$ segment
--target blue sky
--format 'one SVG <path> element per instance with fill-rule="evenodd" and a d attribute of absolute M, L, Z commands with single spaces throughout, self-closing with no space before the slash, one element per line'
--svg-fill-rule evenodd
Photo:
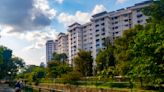
<path fill-rule="evenodd" d="M 55 39 L 58 33 L 61 32 L 67 32 L 67 26 L 74 22 L 78 22 L 82 24 L 88 22 L 91 16 L 92 15 L 96 13 L 101 12 L 105 10 L 109 11 L 113 11 L 121 8 L 125 8 L 133 5 L 140 2 L 144 1 L 146 0 L 1 0 L 0 3 L 0 34 L 1 36 L 0 41 L 0 45 L 3 45 L 13 50 L 13 53 L 17 56 L 23 58 L 27 65 L 28 64 L 35 64 L 39 66 L 40 62 L 45 62 L 45 44 L 46 40 L 53 39 Z"/>

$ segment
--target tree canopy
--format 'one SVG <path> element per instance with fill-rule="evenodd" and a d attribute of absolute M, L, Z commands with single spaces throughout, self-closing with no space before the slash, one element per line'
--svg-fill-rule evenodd
<path fill-rule="evenodd" d="M 91 55 L 91 52 L 89 51 L 79 50 L 79 51 L 76 57 L 74 58 L 75 70 L 81 73 L 81 75 L 86 76 L 91 76 L 93 73 L 93 59 Z"/>

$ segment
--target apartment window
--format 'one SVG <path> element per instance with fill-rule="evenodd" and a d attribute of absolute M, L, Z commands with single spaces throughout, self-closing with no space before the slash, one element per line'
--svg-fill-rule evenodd
<path fill-rule="evenodd" d="M 105 33 L 100 34 L 103 35 L 105 35 Z"/>
<path fill-rule="evenodd" d="M 117 34 L 120 32 L 115 32 Z"/>
<path fill-rule="evenodd" d="M 100 44 L 96 44 L 96 47 L 100 46 Z"/>
<path fill-rule="evenodd" d="M 102 28 L 103 33 L 105 30 L 105 28 Z"/>
<path fill-rule="evenodd" d="M 118 26 L 117 26 L 113 29 L 118 29 Z"/>
<path fill-rule="evenodd" d="M 144 15 L 140 14 L 139 14 L 138 13 L 137 18 L 140 18 Z"/>
<path fill-rule="evenodd" d="M 143 20 L 139 20 L 136 22 L 141 23 L 143 22 Z"/>
<path fill-rule="evenodd" d="M 98 37 L 100 35 L 98 34 L 95 36 Z"/>
<path fill-rule="evenodd" d="M 103 26 L 106 24 L 104 23 L 100 24 Z"/>
<path fill-rule="evenodd" d="M 92 49 L 92 47 L 89 48 Z"/>
<path fill-rule="evenodd" d="M 114 19 L 118 19 L 117 15 L 115 18 L 114 16 Z"/>
<path fill-rule="evenodd" d="M 122 15 L 125 17 L 126 17 L 129 15 L 127 14 Z"/>
<path fill-rule="evenodd" d="M 117 21 L 113 24 L 118 24 L 118 21 Z"/>
<path fill-rule="evenodd" d="M 92 39 L 92 37 L 89 38 Z"/>
<path fill-rule="evenodd" d="M 104 21 L 104 18 L 102 18 L 101 21 Z"/>
<path fill-rule="evenodd" d="M 123 20 L 126 22 L 128 22 L 128 19 Z"/>
<path fill-rule="evenodd" d="M 96 42 L 99 42 L 99 39 L 96 39 Z"/>
<path fill-rule="evenodd" d="M 84 39 L 84 41 L 87 41 L 87 39 Z"/>
<path fill-rule="evenodd" d="M 87 28 L 87 26 L 84 26 L 84 28 Z"/>
<path fill-rule="evenodd" d="M 102 38 L 103 42 L 105 39 L 106 38 Z"/>
<path fill-rule="evenodd" d="M 86 37 L 86 35 L 83 36 Z"/>
<path fill-rule="evenodd" d="M 96 30 L 96 32 L 99 32 L 99 30 Z"/>
<path fill-rule="evenodd" d="M 130 25 L 126 24 L 125 27 L 128 27 Z"/>
<path fill-rule="evenodd" d="M 99 27 L 98 23 L 96 26 L 95 24 L 95 27 Z"/>

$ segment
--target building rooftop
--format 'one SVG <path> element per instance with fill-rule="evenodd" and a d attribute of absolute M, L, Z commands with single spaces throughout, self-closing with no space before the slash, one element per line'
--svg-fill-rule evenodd
<path fill-rule="evenodd" d="M 101 12 L 97 14 L 92 15 L 92 17 L 97 17 L 101 16 L 108 13 L 106 12 L 108 11 L 105 11 Z"/>
<path fill-rule="evenodd" d="M 69 26 L 70 27 L 71 27 L 75 25 L 82 25 L 80 24 L 76 22 Z"/>

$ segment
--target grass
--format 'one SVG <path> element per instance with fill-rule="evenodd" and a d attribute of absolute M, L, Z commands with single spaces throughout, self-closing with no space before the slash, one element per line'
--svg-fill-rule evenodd
<path fill-rule="evenodd" d="M 103 80 L 99 81 L 89 80 L 82 80 L 77 82 L 79 83 L 75 86 L 82 87 L 91 88 L 95 88 L 110 89 L 114 89 L 122 91 L 122 90 L 124 91 L 131 92 L 131 84 L 130 86 L 129 82 L 125 81 L 127 82 L 118 82 L 110 80 Z M 133 87 L 133 92 L 164 92 L 164 90 L 161 91 L 157 90 L 150 90 L 146 89 L 146 86 L 145 88 L 141 88 L 140 85 L 140 83 L 136 82 L 134 86 Z M 41 83 L 47 85 L 52 84 L 50 85 L 57 84 L 64 84 L 59 80 L 61 79 L 57 80 L 59 79 L 51 81 L 45 80 L 47 81 L 42 81 L 45 83 Z"/>

